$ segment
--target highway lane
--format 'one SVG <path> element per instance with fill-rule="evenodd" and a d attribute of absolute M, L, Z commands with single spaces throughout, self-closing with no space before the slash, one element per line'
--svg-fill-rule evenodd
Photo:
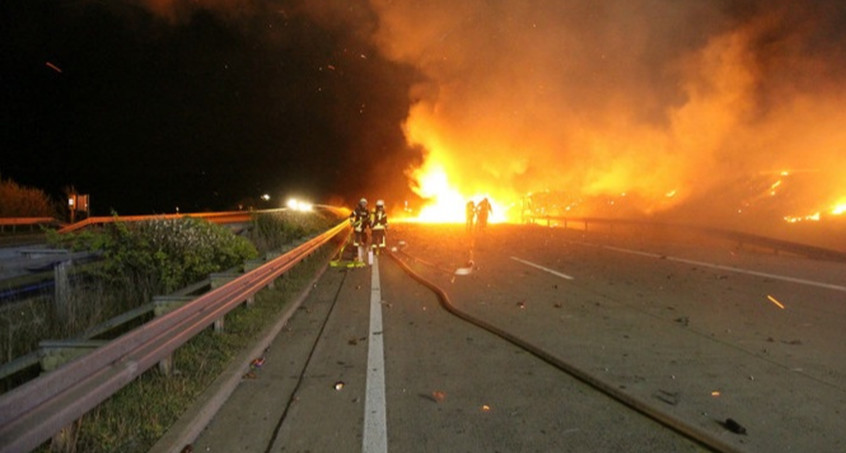
<path fill-rule="evenodd" d="M 457 307 L 530 342 L 669 416 L 745 451 L 836 451 L 844 449 L 842 408 L 846 407 L 846 344 L 843 340 L 846 293 L 837 288 L 845 282 L 843 265 L 736 248 L 733 244 L 669 235 L 563 231 L 538 227 L 496 226 L 472 239 L 459 227 L 394 225 L 389 233 L 389 245 L 405 244 L 398 256 L 447 291 Z M 381 332 L 368 332 L 372 278 L 370 269 L 331 269 L 268 352 L 267 364 L 244 382 L 195 445 L 197 451 L 361 451 L 363 434 L 368 340 L 378 333 L 384 341 L 387 448 L 394 451 L 689 451 L 700 447 L 499 338 L 442 311 L 432 292 L 408 278 L 396 264 L 384 257 L 380 262 L 380 303 L 384 324 Z M 747 429 L 746 435 L 730 432 L 722 423 L 730 417 Z M 472 257 L 474 264 L 469 275 L 455 275 Z"/>

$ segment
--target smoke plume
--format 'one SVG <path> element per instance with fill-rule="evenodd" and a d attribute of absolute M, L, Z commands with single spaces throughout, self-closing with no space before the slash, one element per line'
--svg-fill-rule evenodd
<path fill-rule="evenodd" d="M 408 141 L 425 149 L 424 167 L 411 170 L 412 178 L 426 172 L 428 165 L 440 165 L 463 194 L 485 193 L 511 201 L 528 192 L 555 190 L 586 196 L 637 196 L 637 209 L 649 213 L 694 206 L 703 216 L 749 210 L 761 183 L 772 197 L 778 197 L 777 188 L 791 193 L 779 199 L 783 216 L 825 210 L 846 195 L 842 176 L 846 167 L 844 111 L 846 47 L 846 9 L 838 2 L 748 1 L 744 2 L 535 0 L 530 2 L 374 0 L 369 2 L 379 21 L 372 37 L 386 57 L 416 67 L 426 78 L 409 93 L 413 105 L 404 124 Z M 778 180 L 782 176 L 813 173 L 814 185 Z"/>

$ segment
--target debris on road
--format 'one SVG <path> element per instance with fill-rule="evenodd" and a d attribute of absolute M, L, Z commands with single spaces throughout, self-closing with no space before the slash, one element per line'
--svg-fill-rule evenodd
<path fill-rule="evenodd" d="M 653 396 L 657 399 L 661 401 L 674 406 L 678 404 L 680 399 L 680 394 L 677 392 L 671 392 L 659 389 Z"/>
<path fill-rule="evenodd" d="M 726 429 L 734 433 L 743 435 L 747 434 L 746 428 L 738 423 L 738 422 L 731 418 L 727 418 L 723 424 Z"/>
<path fill-rule="evenodd" d="M 346 384 L 342 381 L 339 381 L 335 382 L 334 386 L 333 386 L 336 391 L 338 391 L 342 390 L 345 385 Z"/>
<path fill-rule="evenodd" d="M 367 340 L 367 337 L 362 337 L 358 338 L 353 338 L 348 340 L 348 344 L 351 345 L 356 345 L 360 342 L 363 342 Z"/>
<path fill-rule="evenodd" d="M 253 369 L 260 368 L 264 365 L 265 361 L 265 357 L 258 357 L 260 358 L 253 359 L 250 364 L 250 368 Z"/>

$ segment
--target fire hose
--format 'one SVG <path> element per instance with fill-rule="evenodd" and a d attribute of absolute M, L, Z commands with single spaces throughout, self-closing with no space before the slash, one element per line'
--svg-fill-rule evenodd
<path fill-rule="evenodd" d="M 524 350 L 552 366 L 566 373 L 630 408 L 695 442 L 714 451 L 731 453 L 743 451 L 728 443 L 709 432 L 663 413 L 645 402 L 614 387 L 593 374 L 589 373 L 510 333 L 458 309 L 453 305 L 447 293 L 441 288 L 415 271 L 393 253 L 389 253 L 390 257 L 410 276 L 428 288 L 435 293 L 441 306 L 449 313 L 465 321 L 489 332 Z"/>

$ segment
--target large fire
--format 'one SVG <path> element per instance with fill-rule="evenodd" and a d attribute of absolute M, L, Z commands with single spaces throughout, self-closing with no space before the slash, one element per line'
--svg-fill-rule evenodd
<path fill-rule="evenodd" d="M 427 202 L 416 215 L 406 220 L 434 223 L 462 223 L 466 221 L 466 207 L 468 202 L 472 202 L 476 205 L 486 197 L 492 206 L 489 222 L 494 223 L 508 221 L 508 205 L 501 203 L 491 195 L 489 191 L 477 193 L 462 192 L 450 179 L 443 165 L 433 160 L 428 160 L 423 167 L 413 170 L 412 176 L 416 183 L 414 190 Z"/>
<path fill-rule="evenodd" d="M 846 129 L 842 129 L 846 88 L 836 67 L 825 56 L 807 52 L 803 46 L 815 42 L 817 30 L 840 30 L 811 7 L 793 7 L 786 3 L 728 26 L 710 28 L 700 14 L 714 14 L 715 19 L 725 11 L 687 10 L 681 3 L 655 13 L 620 2 L 597 8 L 590 2 L 541 2 L 542 9 L 517 8 L 500 11 L 483 2 L 434 2 L 426 5 L 402 0 L 373 3 L 382 22 L 374 38 L 388 58 L 414 65 L 425 77 L 411 92 L 412 105 L 404 126 L 409 144 L 424 149 L 424 163 L 408 171 L 412 187 L 427 203 L 417 217 L 421 221 L 463 222 L 465 202 L 487 196 L 494 203 L 495 221 L 520 221 L 526 193 L 556 193 L 555 211 L 585 216 L 670 214 L 705 222 L 746 222 L 755 227 L 844 215 L 844 202 L 829 203 L 844 191 Z M 665 14 L 687 17 L 701 28 L 696 38 L 677 40 L 684 31 L 665 19 Z M 817 174 L 793 176 L 779 173 L 775 168 L 822 168 Z M 807 25 L 785 32 L 795 22 Z M 772 179 L 759 176 L 763 169 Z"/>

